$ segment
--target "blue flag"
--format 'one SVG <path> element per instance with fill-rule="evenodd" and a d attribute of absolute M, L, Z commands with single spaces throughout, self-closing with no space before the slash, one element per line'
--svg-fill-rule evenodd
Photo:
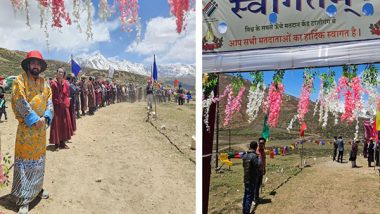
<path fill-rule="evenodd" d="M 81 71 L 81 68 L 72 58 L 71 63 L 71 69 L 75 76 L 78 77 L 79 72 Z"/>
<path fill-rule="evenodd" d="M 158 73 L 156 64 L 155 59 L 155 54 L 154 56 L 153 71 L 153 80 L 156 81 L 158 80 Z"/>

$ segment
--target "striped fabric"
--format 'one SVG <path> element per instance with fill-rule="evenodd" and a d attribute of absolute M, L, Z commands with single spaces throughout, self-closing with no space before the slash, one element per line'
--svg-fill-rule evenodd
<path fill-rule="evenodd" d="M 42 189 L 44 176 L 45 160 L 45 156 L 43 156 L 38 160 L 24 160 L 16 158 L 14 166 L 14 176 L 12 188 L 11 195 L 18 199 L 16 203 L 19 206 L 26 205 L 35 199 Z"/>

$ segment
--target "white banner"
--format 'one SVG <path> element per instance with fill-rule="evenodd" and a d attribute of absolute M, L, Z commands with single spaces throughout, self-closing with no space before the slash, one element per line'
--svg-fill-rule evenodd
<path fill-rule="evenodd" d="M 203 0 L 203 32 L 202 49 L 205 54 L 210 53 L 248 50 L 252 50 L 266 48 L 301 46 L 315 44 L 329 44 L 333 43 L 375 39 L 380 39 L 380 0 L 339 0 Z"/>
<path fill-rule="evenodd" d="M 109 74 L 108 76 L 111 80 L 113 78 L 114 70 L 114 69 L 111 65 L 109 68 Z"/>

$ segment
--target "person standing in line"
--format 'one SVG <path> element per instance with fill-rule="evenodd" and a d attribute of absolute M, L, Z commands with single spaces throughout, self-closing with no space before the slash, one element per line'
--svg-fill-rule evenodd
<path fill-rule="evenodd" d="M 379 162 L 380 154 L 380 140 L 378 140 L 375 147 L 375 166 L 380 166 L 380 160 Z"/>
<path fill-rule="evenodd" d="M 67 77 L 67 80 L 69 84 L 70 92 L 69 99 L 70 97 L 70 105 L 69 110 L 71 121 L 73 133 L 73 135 L 77 128 L 76 125 L 76 110 L 75 112 L 76 106 L 76 98 L 77 90 L 74 81 L 75 78 L 73 74 L 69 74 Z"/>
<path fill-rule="evenodd" d="M 77 83 L 77 78 L 74 78 L 74 82 L 76 89 L 75 101 L 75 105 L 76 117 L 77 119 L 80 118 L 80 108 L 81 104 L 80 103 L 80 99 L 81 89 L 78 82 Z"/>
<path fill-rule="evenodd" d="M 13 181 L 11 194 L 16 200 L 16 205 L 20 207 L 18 213 L 23 214 L 27 214 L 29 210 L 29 204 L 38 196 L 46 200 L 49 196 L 47 191 L 43 189 L 45 167 L 46 147 L 46 127 L 49 126 L 53 118 L 53 112 L 52 93 L 49 85 L 40 74 L 46 70 L 47 64 L 44 60 L 41 53 L 37 51 L 32 51 L 27 53 L 26 57 L 21 63 L 21 67 L 25 72 L 21 74 L 14 80 L 12 88 L 12 97 L 11 102 L 13 111 L 18 122 L 18 125 L 16 134 L 14 166 Z"/>
<path fill-rule="evenodd" d="M 95 94 L 93 82 L 93 77 L 89 77 L 89 80 L 86 87 L 87 87 L 88 93 L 88 103 L 89 111 L 89 115 L 94 115 L 95 105 L 96 100 L 95 99 Z"/>
<path fill-rule="evenodd" d="M 344 142 L 342 136 L 339 136 L 338 141 L 338 149 L 339 153 L 338 156 L 338 160 L 337 160 L 339 163 L 339 159 L 341 163 L 343 163 L 343 159 L 344 147 Z"/>
<path fill-rule="evenodd" d="M 357 139 L 356 141 L 352 143 L 352 149 L 350 153 L 350 155 L 349 162 L 350 160 L 352 164 L 352 168 L 356 168 L 357 167 L 356 163 L 358 148 L 359 142 Z"/>
<path fill-rule="evenodd" d="M 79 85 L 81 93 L 80 94 L 80 98 L 81 108 L 82 116 L 84 116 L 86 115 L 87 105 L 88 102 L 87 101 L 88 91 L 87 86 L 85 80 L 86 82 L 86 77 L 84 76 L 82 76 Z"/>
<path fill-rule="evenodd" d="M 368 158 L 368 143 L 366 139 L 364 139 L 363 154 L 364 158 Z"/>
<path fill-rule="evenodd" d="M 148 83 L 146 89 L 147 105 L 149 109 L 152 109 L 153 101 L 153 87 L 151 81 L 148 81 Z"/>
<path fill-rule="evenodd" d="M 334 135 L 333 148 L 333 161 L 337 160 L 336 159 L 338 147 L 337 137 L 335 136 Z"/>
<path fill-rule="evenodd" d="M 61 149 L 68 149 L 70 148 L 66 145 L 66 141 L 70 140 L 73 133 L 70 114 L 69 110 L 70 104 L 70 88 L 68 83 L 65 79 L 66 73 L 62 67 L 57 69 L 57 73 L 56 80 L 52 80 L 51 84 L 52 94 L 52 99 L 54 106 L 54 116 L 51 127 L 50 132 L 50 136 L 49 143 L 55 145 L 56 149 L 60 148 Z"/>
<path fill-rule="evenodd" d="M 374 160 L 374 144 L 372 139 L 371 138 L 368 146 L 368 167 L 371 167 L 371 165 Z"/>

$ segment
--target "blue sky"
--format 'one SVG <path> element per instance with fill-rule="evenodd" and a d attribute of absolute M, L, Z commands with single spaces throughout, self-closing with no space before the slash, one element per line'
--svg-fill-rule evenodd
<path fill-rule="evenodd" d="M 303 69 L 298 69 L 296 70 L 286 70 L 284 77 L 283 82 L 285 86 L 285 93 L 294 96 L 299 97 L 301 93 L 303 81 Z M 311 100 L 316 101 L 318 94 L 320 90 L 320 82 L 319 78 L 315 78 L 313 83 L 314 89 L 310 96 Z M 269 85 L 272 81 L 273 76 L 275 72 L 273 71 L 264 72 L 264 81 L 266 85 Z M 332 70 L 335 71 L 336 76 L 335 77 L 336 83 L 342 75 L 342 69 L 341 65 L 336 67 L 331 67 Z M 325 67 L 323 68 L 316 68 L 317 74 L 327 73 L 329 68 Z M 363 72 L 367 65 L 358 65 L 358 76 Z M 241 73 L 245 79 L 251 79 L 248 73 Z M 380 70 L 380 64 L 376 64 L 376 67 Z M 363 98 L 366 99 L 366 96 Z"/>
<path fill-rule="evenodd" d="M 120 12 L 117 7 L 117 14 L 113 14 L 108 20 L 104 22 L 100 20 L 98 13 L 99 6 L 99 0 L 93 0 L 93 33 L 94 35 L 93 40 L 87 40 L 85 33 L 79 33 L 75 24 L 68 26 L 64 26 L 60 33 L 58 30 L 49 28 L 49 39 L 50 47 L 48 52 L 45 40 L 44 31 L 39 27 L 40 13 L 36 1 L 30 1 L 30 17 L 31 28 L 25 25 L 26 20 L 25 16 L 25 12 L 17 13 L 13 12 L 10 1 L 6 0 L 0 8 L 0 47 L 16 50 L 28 51 L 32 49 L 36 49 L 41 51 L 45 58 L 66 61 L 70 58 L 70 54 L 78 55 L 85 54 L 90 54 L 96 51 L 100 51 L 105 57 L 110 57 L 145 64 L 151 63 L 154 54 L 156 54 L 157 62 L 163 64 L 181 63 L 186 64 L 195 64 L 195 13 L 193 11 L 188 14 L 187 24 L 187 29 L 180 34 L 176 33 L 175 19 L 170 13 L 170 9 L 167 0 L 139 0 L 139 15 L 141 19 L 142 31 L 141 42 L 137 44 L 135 26 L 131 33 L 126 32 L 122 32 L 119 17 Z M 85 12 L 81 17 L 81 26 L 83 31 L 86 31 L 87 18 Z M 65 5 L 73 21 L 72 10 L 72 1 L 65 1 Z M 113 4 L 113 0 L 108 0 L 109 5 Z"/>

